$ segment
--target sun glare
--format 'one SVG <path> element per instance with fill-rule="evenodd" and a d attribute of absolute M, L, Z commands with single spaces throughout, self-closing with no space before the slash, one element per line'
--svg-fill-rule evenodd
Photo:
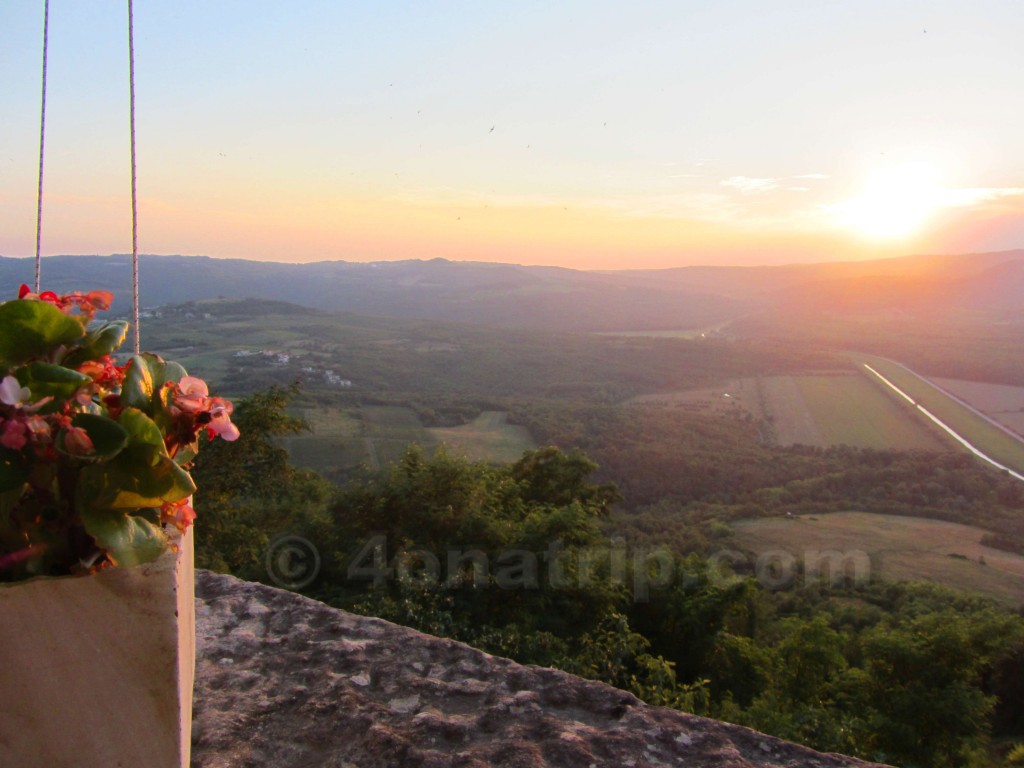
<path fill-rule="evenodd" d="M 849 228 L 868 238 L 878 240 L 894 240 L 908 237 L 916 233 L 940 206 L 941 190 L 935 169 L 924 163 L 913 163 L 877 171 L 868 179 L 860 195 L 836 207 L 839 222 L 845 227 Z"/>

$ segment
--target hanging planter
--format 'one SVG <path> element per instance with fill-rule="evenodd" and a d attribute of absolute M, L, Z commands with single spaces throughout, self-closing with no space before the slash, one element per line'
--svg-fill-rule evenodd
<path fill-rule="evenodd" d="M 120 766 L 189 767 L 194 661 L 194 606 L 191 531 L 179 538 L 175 546 L 150 563 L 131 568 L 112 568 L 88 577 L 38 578 L 25 583 L 0 585 L 0 611 L 5 627 L 0 633 L 0 693 L 0 765 L 93 768 Z"/>
<path fill-rule="evenodd" d="M 195 515 L 190 503 L 195 486 L 188 471 L 203 436 L 237 439 L 229 401 L 209 397 L 205 382 L 187 375 L 182 367 L 151 354 L 135 355 L 122 367 L 111 357 L 126 337 L 127 322 L 93 323 L 95 312 L 110 305 L 110 294 L 35 295 L 23 286 L 19 300 L 0 303 L 0 655 L 0 765 L 184 767 L 188 765 L 194 642 L 191 524 Z"/>

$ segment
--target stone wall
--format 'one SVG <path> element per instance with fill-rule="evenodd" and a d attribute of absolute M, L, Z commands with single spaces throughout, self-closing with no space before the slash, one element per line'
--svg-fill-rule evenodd
<path fill-rule="evenodd" d="M 450 640 L 432 637 L 380 620 L 350 614 L 291 593 L 206 572 L 196 573 L 198 658 L 194 711 L 193 768 L 469 768 L 502 767 L 645 768 L 659 766 L 738 768 L 751 766 L 836 768 L 871 764 L 835 755 L 825 755 L 740 727 L 644 704 L 627 692 L 550 669 L 523 666 Z"/>

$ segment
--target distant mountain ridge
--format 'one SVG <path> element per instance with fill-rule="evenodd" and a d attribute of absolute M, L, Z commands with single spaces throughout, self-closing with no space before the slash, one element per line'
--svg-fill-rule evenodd
<path fill-rule="evenodd" d="M 656 270 L 587 271 L 553 267 L 450 261 L 443 259 L 367 263 L 330 261 L 297 264 L 190 256 L 141 256 L 141 304 L 147 307 L 220 297 L 278 300 L 315 308 L 410 319 L 418 318 L 510 327 L 579 331 L 661 330 L 699 328 L 720 324 L 751 312 L 792 307 L 812 311 L 869 311 L 881 304 L 891 308 L 931 312 L 951 307 L 1009 314 L 1024 309 L 1024 249 L 994 253 L 907 257 L 874 261 L 825 263 L 768 267 L 686 267 Z M 44 288 L 60 292 L 77 289 L 106 289 L 116 294 L 116 309 L 124 311 L 129 305 L 131 272 L 128 255 L 45 257 L 42 271 Z M 0 257 L 0 279 L 11 297 L 20 283 L 33 281 L 32 259 Z"/>

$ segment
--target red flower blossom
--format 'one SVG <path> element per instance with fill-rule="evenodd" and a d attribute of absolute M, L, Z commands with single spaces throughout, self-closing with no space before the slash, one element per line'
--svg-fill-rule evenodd
<path fill-rule="evenodd" d="M 196 518 L 196 513 L 191 504 L 191 497 L 175 502 L 168 502 L 163 505 L 160 515 L 162 524 L 174 525 L 183 535 Z"/>
<path fill-rule="evenodd" d="M 97 311 L 110 309 L 113 299 L 113 295 L 107 291 L 98 290 L 83 294 L 77 291 L 62 297 L 49 290 L 38 294 L 33 293 L 27 284 L 21 284 L 19 291 L 19 299 L 34 300 L 40 300 L 53 304 L 69 315 L 75 310 L 82 316 L 92 319 Z"/>
<path fill-rule="evenodd" d="M 124 368 L 116 366 L 111 356 L 107 355 L 97 360 L 87 361 L 78 367 L 78 371 L 91 377 L 98 387 L 106 389 L 116 389 L 120 386 L 124 378 Z"/>

